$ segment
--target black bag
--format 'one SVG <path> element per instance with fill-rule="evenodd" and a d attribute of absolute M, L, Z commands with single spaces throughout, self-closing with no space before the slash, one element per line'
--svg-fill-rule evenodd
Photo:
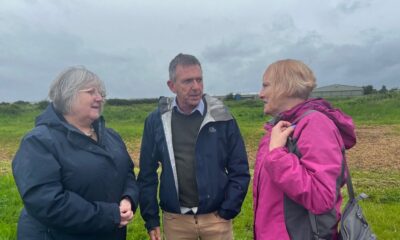
<path fill-rule="evenodd" d="M 373 233 L 364 216 L 358 201 L 368 197 L 365 193 L 361 193 L 359 197 L 355 198 L 353 187 L 349 170 L 345 158 L 345 152 L 343 148 L 343 160 L 341 174 L 341 179 L 343 179 L 346 170 L 347 176 L 346 182 L 349 198 L 342 215 L 340 222 L 339 239 L 342 240 L 375 240 L 378 238 Z M 325 232 L 330 232 L 330 226 L 327 226 L 319 222 L 319 218 L 326 223 L 326 219 L 329 214 L 316 215 L 308 211 L 309 224 L 311 225 L 311 235 L 313 240 L 323 240 L 331 238 L 331 236 Z M 301 155 L 297 148 L 297 141 L 289 137 L 286 147 L 287 146 L 290 152 L 295 153 L 301 159 Z M 298 123 L 302 118 L 311 113 L 317 110 L 308 110 L 292 123 Z M 304 238 L 304 236 L 297 236 L 300 240 Z M 318 228 L 318 226 L 323 226 L 323 229 Z"/>
<path fill-rule="evenodd" d="M 345 164 L 347 173 L 347 178 L 346 183 L 349 196 L 349 199 L 346 205 L 341 218 L 339 234 L 339 239 L 344 240 L 375 240 L 378 238 L 373 233 L 364 216 L 361 207 L 357 202 L 368 197 L 365 193 L 361 193 L 356 199 L 355 197 L 353 187 L 349 170 L 347 164 Z"/>

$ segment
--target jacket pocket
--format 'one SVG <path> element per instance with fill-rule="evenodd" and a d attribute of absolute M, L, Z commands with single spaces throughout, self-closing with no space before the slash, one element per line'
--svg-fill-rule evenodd
<path fill-rule="evenodd" d="M 167 212 L 165 211 L 163 211 L 163 218 L 167 220 L 173 220 L 177 218 L 176 214 Z"/>

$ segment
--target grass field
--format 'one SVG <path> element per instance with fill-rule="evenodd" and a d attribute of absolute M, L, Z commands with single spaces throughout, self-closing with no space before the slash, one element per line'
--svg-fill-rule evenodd
<path fill-rule="evenodd" d="M 335 107 L 339 107 L 354 118 L 357 128 L 358 144 L 347 154 L 356 192 L 366 192 L 370 197 L 361 204 L 368 220 L 379 239 L 400 239 L 400 175 L 400 94 L 393 94 L 364 96 L 356 98 L 331 101 Z M 11 160 L 19 144 L 21 137 L 33 127 L 34 119 L 41 111 L 37 104 L 0 104 L 0 239 L 16 239 L 16 224 L 22 205 L 10 170 Z M 106 106 L 104 114 L 108 126 L 114 128 L 122 135 L 137 166 L 137 162 L 144 120 L 148 113 L 155 108 L 155 104 L 146 103 L 129 106 Z M 259 140 L 264 133 L 263 125 L 269 118 L 262 115 L 262 102 L 248 100 L 246 101 L 230 101 L 226 102 L 238 122 L 245 140 L 251 168 L 254 164 L 254 160 Z M 252 192 L 250 188 L 240 214 L 234 221 L 234 229 L 235 239 L 252 239 Z M 146 239 L 147 235 L 143 226 L 144 222 L 137 211 L 134 221 L 129 226 L 128 239 Z"/>

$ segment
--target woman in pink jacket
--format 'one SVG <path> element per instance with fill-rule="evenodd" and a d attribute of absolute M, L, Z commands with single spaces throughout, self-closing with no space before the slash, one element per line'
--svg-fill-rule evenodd
<path fill-rule="evenodd" d="M 322 99 L 307 99 L 316 84 L 313 72 L 303 63 L 296 60 L 281 60 L 270 65 L 264 73 L 262 87 L 259 94 L 264 103 L 264 113 L 273 116 L 272 120 L 265 125 L 266 133 L 260 142 L 256 159 L 253 186 L 254 208 L 254 236 L 256 240 L 275 239 L 337 239 L 337 226 L 340 219 L 340 208 L 342 201 L 340 190 L 345 181 L 344 171 L 344 149 L 348 149 L 355 145 L 356 141 L 352 119 Z M 295 150 L 289 150 L 288 143 L 295 146 Z"/>

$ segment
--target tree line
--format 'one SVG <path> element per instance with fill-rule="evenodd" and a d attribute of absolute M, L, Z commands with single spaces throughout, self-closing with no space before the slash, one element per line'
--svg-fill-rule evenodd
<path fill-rule="evenodd" d="M 366 85 L 368 86 L 362 86 L 363 90 L 363 94 L 365 95 L 379 93 L 384 94 L 390 92 L 395 92 L 400 90 L 397 88 L 393 88 L 389 90 L 387 89 L 385 85 L 382 85 L 381 89 L 380 90 L 374 89 L 375 88 L 371 85 Z"/>
<path fill-rule="evenodd" d="M 136 104 L 149 103 L 157 103 L 158 99 L 159 98 L 154 98 L 132 99 L 122 99 L 115 98 L 111 99 L 107 99 L 106 101 L 107 105 L 118 106 L 127 106 Z M 400 91 L 398 88 L 393 88 L 389 90 L 387 88 L 385 85 L 382 85 L 381 89 L 377 90 L 371 85 L 365 85 L 367 86 L 362 86 L 364 95 L 375 94 L 383 94 Z M 0 102 L 0 106 L 4 106 L 11 105 L 15 106 L 18 105 L 24 105 L 33 104 L 30 102 L 20 100 L 12 103 L 4 102 Z M 34 104 L 38 106 L 39 109 L 45 109 L 49 103 L 49 101 L 47 100 L 43 100 L 35 103 Z M 236 96 L 232 93 L 230 93 L 225 96 L 224 100 L 234 100 Z M 16 109 L 10 110 L 18 112 L 18 107 Z"/>

